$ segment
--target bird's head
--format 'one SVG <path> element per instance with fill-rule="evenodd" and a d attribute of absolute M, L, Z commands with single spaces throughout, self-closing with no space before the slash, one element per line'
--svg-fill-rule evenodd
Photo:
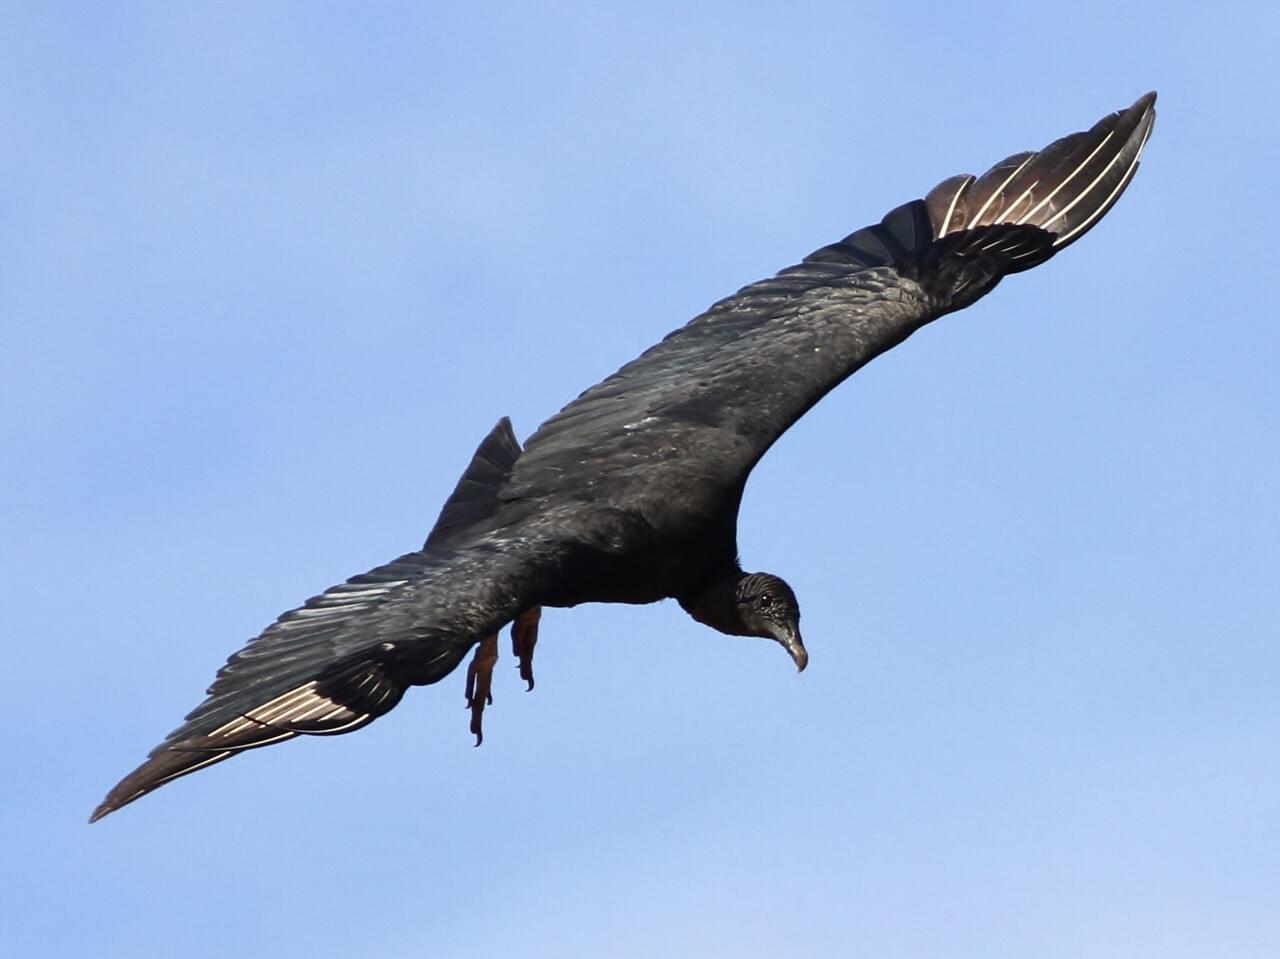
<path fill-rule="evenodd" d="M 809 659 L 799 631 L 800 612 L 797 598 L 788 584 L 779 577 L 768 573 L 750 573 L 742 576 L 737 582 L 734 594 L 734 605 L 745 635 L 773 638 L 784 647 L 793 660 L 798 670 L 803 672 Z"/>
<path fill-rule="evenodd" d="M 770 573 L 744 573 L 735 568 L 725 575 L 712 581 L 696 592 L 680 598 L 680 603 L 695 620 L 728 635 L 763 637 L 773 639 L 783 646 L 801 672 L 806 666 L 809 658 L 799 631 L 800 610 L 795 594 L 785 581 Z"/>

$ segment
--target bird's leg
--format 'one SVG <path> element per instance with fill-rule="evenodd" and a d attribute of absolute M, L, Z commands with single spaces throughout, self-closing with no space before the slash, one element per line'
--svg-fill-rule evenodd
<path fill-rule="evenodd" d="M 493 668 L 498 658 L 497 645 L 497 634 L 495 633 L 482 640 L 479 644 L 468 667 L 465 692 L 468 707 L 471 711 L 470 732 L 476 736 L 476 746 L 480 746 L 483 740 L 482 718 L 485 707 L 493 702 L 491 690 Z"/>
<path fill-rule="evenodd" d="M 478 645 L 468 666 L 465 693 L 467 705 L 471 712 L 470 730 L 476 737 L 476 747 L 483 743 L 482 718 L 485 707 L 492 704 L 492 675 L 498 656 L 496 632 L 482 640 Z M 534 606 L 520 614 L 513 622 L 511 630 L 513 653 L 518 659 L 521 678 L 526 681 L 528 690 L 533 689 L 532 655 L 536 643 L 541 610 L 541 606 Z"/>
<path fill-rule="evenodd" d="M 520 676 L 527 684 L 527 691 L 531 691 L 535 685 L 532 667 L 532 658 L 538 635 L 538 626 L 541 614 L 541 606 L 533 606 L 516 617 L 512 625 L 511 634 L 513 655 L 518 658 Z"/>

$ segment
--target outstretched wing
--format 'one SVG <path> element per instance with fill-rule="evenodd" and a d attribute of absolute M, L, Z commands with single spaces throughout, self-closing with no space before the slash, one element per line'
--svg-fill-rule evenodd
<path fill-rule="evenodd" d="M 672 510 L 671 500 L 714 503 L 739 488 L 756 462 L 780 435 L 827 392 L 866 363 L 935 318 L 973 303 L 1004 276 L 1039 264 L 1092 227 L 1127 187 L 1154 122 L 1154 93 L 1043 150 L 1010 156 L 981 177 L 951 177 L 921 199 L 895 209 L 882 220 L 810 255 L 804 261 L 727 298 L 573 401 L 531 436 L 502 495 L 511 499 L 553 493 L 627 505 L 659 518 Z"/>
<path fill-rule="evenodd" d="M 487 436 L 446 504 L 426 546 L 332 588 L 288 612 L 228 660 L 208 690 L 208 697 L 140 765 L 114 788 L 92 814 L 92 822 L 172 780 L 248 750 L 304 735 L 334 735 L 358 729 L 394 708 L 409 685 L 433 684 L 451 672 L 479 639 L 495 631 L 530 605 L 529 598 L 542 587 L 541 571 L 555 569 L 554 547 L 493 536 L 468 536 L 475 523 L 492 513 L 495 488 L 505 479 L 519 447 L 505 418 Z"/>

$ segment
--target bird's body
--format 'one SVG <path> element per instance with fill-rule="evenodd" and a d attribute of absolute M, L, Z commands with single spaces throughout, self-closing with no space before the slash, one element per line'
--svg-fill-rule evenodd
<path fill-rule="evenodd" d="M 597 602 L 646 603 L 673 597 L 698 621 L 729 634 L 770 637 L 783 645 L 801 669 L 807 661 L 794 593 L 775 575 L 744 573 L 738 564 L 737 514 L 750 470 L 784 431 L 839 382 L 934 319 L 973 303 L 1006 275 L 1036 266 L 1087 231 L 1117 199 L 1134 173 L 1154 119 L 1153 93 L 1129 107 L 1036 153 L 1015 154 L 980 178 L 958 176 L 796 265 L 727 297 L 572 402 L 520 445 L 505 418 L 485 437 L 423 548 L 339 585 L 287 613 L 227 661 L 202 704 L 93 813 L 98 818 L 170 780 L 243 751 L 301 735 L 348 732 L 391 710 L 409 686 L 438 682 L 478 646 L 468 683 L 477 735 L 498 631 L 510 622 L 527 680 L 539 608 Z"/>

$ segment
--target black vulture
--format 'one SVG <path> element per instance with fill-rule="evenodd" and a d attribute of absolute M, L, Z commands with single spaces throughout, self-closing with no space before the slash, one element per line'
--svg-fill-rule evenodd
<path fill-rule="evenodd" d="M 180 776 L 250 749 L 304 735 L 329 735 L 355 730 L 393 709 L 409 686 L 439 682 L 475 648 L 466 683 L 478 745 L 499 630 L 510 623 L 523 677 L 532 689 L 531 661 L 540 608 L 594 602 L 648 603 L 673 597 L 694 619 L 726 634 L 776 639 L 802 671 L 809 659 L 799 631 L 800 608 L 791 587 L 775 575 L 741 570 L 735 528 L 744 486 L 754 465 L 789 426 L 846 377 L 926 324 L 981 298 L 1005 276 L 1037 266 L 1092 228 L 1130 183 L 1154 121 L 1154 92 L 1088 129 L 1001 161 L 980 177 L 960 175 L 775 275 L 722 300 L 564 407 L 521 446 L 505 418 L 484 438 L 423 547 L 334 587 L 286 613 L 226 662 L 198 707 L 93 812 L 91 822 Z"/>

